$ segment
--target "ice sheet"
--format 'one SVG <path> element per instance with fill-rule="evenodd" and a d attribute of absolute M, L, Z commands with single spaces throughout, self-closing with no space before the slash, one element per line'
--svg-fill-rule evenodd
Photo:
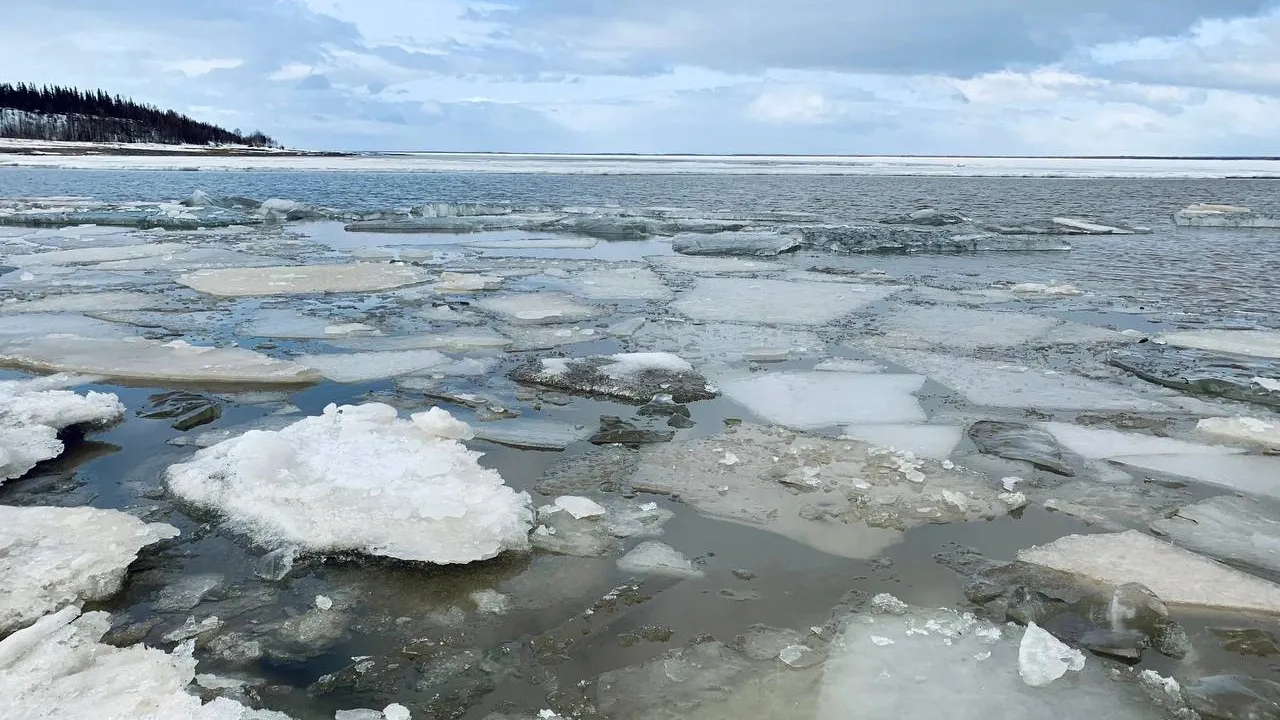
<path fill-rule="evenodd" d="M 1040 425 L 1060 443 L 1072 451 L 1088 459 L 1109 459 L 1127 455 L 1229 455 L 1243 453 L 1240 449 L 1216 445 L 1205 445 L 1156 436 L 1098 428 L 1087 427 L 1066 423 L 1044 423 Z"/>
<path fill-rule="evenodd" d="M 413 266 L 375 263 L 342 264 L 202 270 L 180 276 L 176 281 L 195 290 L 213 295 L 229 297 L 350 292 L 364 292 L 391 289 L 426 282 L 433 277 L 429 272 Z"/>
<path fill-rule="evenodd" d="M 720 380 L 721 388 L 725 395 L 767 421 L 790 428 L 811 430 L 836 425 L 863 424 L 894 424 L 923 422 L 928 418 L 913 393 L 924 385 L 925 377 L 918 375 L 891 375 L 823 372 L 777 372 Z"/>
<path fill-rule="evenodd" d="M 824 325 L 862 309 L 893 294 L 897 288 L 848 284 L 798 282 L 764 279 L 730 278 L 701 278 L 692 289 L 681 293 L 670 306 L 675 311 L 692 319 L 713 322 L 815 326 Z"/>

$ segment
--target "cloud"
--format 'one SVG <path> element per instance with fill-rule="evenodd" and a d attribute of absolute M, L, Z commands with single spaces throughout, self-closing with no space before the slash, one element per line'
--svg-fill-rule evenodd
<path fill-rule="evenodd" d="M 1280 11 L 1265 0 L 955 0 L 613 0 L 192 0 L 177 4 L 155 0 L 65 0 L 54 11 L 42 0 L 9 0 L 0 63 L 10 79 L 98 87 L 246 130 L 259 128 L 292 145 L 319 148 L 639 152 L 1107 154 L 1269 153 L 1280 137 L 1275 121 L 1280 95 Z"/>

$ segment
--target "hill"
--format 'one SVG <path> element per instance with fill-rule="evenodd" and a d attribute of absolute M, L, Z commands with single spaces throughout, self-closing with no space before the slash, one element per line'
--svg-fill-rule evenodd
<path fill-rule="evenodd" d="M 245 134 L 196 120 L 171 110 L 166 111 L 98 90 L 87 91 L 66 87 L 2 83 L 0 87 L 0 137 L 33 140 L 112 143 L 140 143 L 210 145 L 238 145 L 254 147 L 280 147 L 272 138 L 260 132 Z"/>

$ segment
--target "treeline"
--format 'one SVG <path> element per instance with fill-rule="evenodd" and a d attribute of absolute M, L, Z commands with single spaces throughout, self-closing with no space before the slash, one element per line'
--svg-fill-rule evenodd
<path fill-rule="evenodd" d="M 66 87 L 2 83 L 0 87 L 0 137 L 55 141 L 220 145 L 244 145 L 256 147 L 281 147 L 272 138 L 260 132 L 246 134 L 198 121 L 173 111 L 165 111 L 99 90 L 87 91 Z"/>

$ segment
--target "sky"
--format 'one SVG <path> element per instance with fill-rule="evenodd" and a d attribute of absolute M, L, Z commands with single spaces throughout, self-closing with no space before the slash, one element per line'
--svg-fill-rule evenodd
<path fill-rule="evenodd" d="M 6 0 L 0 52 L 0 80 L 98 87 L 231 128 L 264 131 L 291 147 L 317 149 L 533 152 L 1061 155 L 1104 154 L 1194 155 L 1208 154 L 1280 155 L 1280 0 L 485 0 Z"/>

